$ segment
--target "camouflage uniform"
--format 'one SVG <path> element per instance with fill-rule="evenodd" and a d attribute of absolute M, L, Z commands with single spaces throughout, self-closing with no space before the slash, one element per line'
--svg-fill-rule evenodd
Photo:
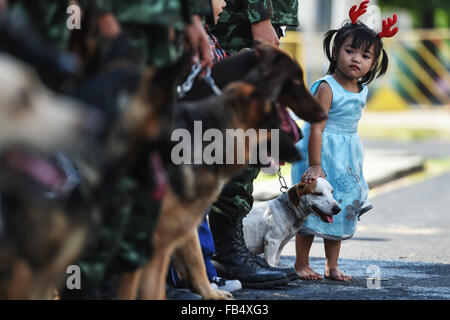
<path fill-rule="evenodd" d="M 252 41 L 251 24 L 265 20 L 269 18 L 278 34 L 279 32 L 279 27 L 282 26 L 298 27 L 298 0 L 228 0 L 225 8 L 216 26 L 211 31 L 218 39 L 224 49 L 230 53 L 234 53 L 244 48 L 251 47 Z"/>
<path fill-rule="evenodd" d="M 251 24 L 270 18 L 272 23 L 276 29 L 282 26 L 290 26 L 294 27 L 298 26 L 298 4 L 297 0 L 228 0 L 224 11 L 221 15 L 217 25 L 212 30 L 225 50 L 229 52 L 236 52 L 251 46 L 253 39 L 251 31 Z M 235 177 L 225 185 L 218 199 L 211 207 L 210 223 L 213 234 L 216 234 L 224 223 L 230 223 L 234 225 L 241 225 L 243 219 L 251 209 L 253 204 L 253 182 L 260 172 L 260 168 L 251 164 L 240 174 Z M 216 247 L 224 251 L 231 250 L 231 245 L 226 238 L 215 237 Z M 228 219 L 219 218 L 214 214 L 220 214 L 225 215 Z"/>
<path fill-rule="evenodd" d="M 101 0 L 103 9 L 109 7 L 112 13 L 116 16 L 124 31 L 127 35 L 133 47 L 141 51 L 144 63 L 148 65 L 162 66 L 174 63 L 182 53 L 183 49 L 183 38 L 182 36 L 185 24 L 189 22 L 191 15 L 197 14 L 205 17 L 211 20 L 212 14 L 212 8 L 209 0 L 131 0 L 125 1 Z M 109 2 L 108 7 L 105 3 Z"/>
<path fill-rule="evenodd" d="M 95 3 L 98 14 L 105 13 L 112 13 L 117 18 L 133 47 L 139 50 L 142 56 L 143 64 L 148 65 L 162 66 L 174 63 L 182 53 L 183 47 L 182 32 L 191 15 L 198 14 L 212 20 L 212 9 L 210 0 L 130 0 L 126 1 L 104 0 L 96 0 Z M 70 36 L 70 32 L 66 24 L 69 15 L 67 11 L 69 1 L 57 0 L 41 0 L 37 1 L 19 0 L 10 0 L 12 11 L 17 12 L 25 12 L 39 32 L 49 41 L 61 50 L 67 48 Z M 87 8 L 92 1 L 86 0 L 78 0 L 82 9 Z"/>
<path fill-rule="evenodd" d="M 156 173 L 154 167 L 146 168 L 146 160 L 133 175 L 122 179 L 107 196 L 111 200 L 104 204 L 103 210 L 108 217 L 102 229 L 95 249 L 86 255 L 80 262 L 81 269 L 89 284 L 88 289 L 84 294 L 89 298 L 115 298 L 115 282 L 119 273 L 124 272 L 131 272 L 144 265 L 152 255 L 152 236 L 159 214 L 162 199 L 158 199 L 150 196 L 152 190 L 151 186 L 159 185 L 154 181 L 149 183 L 145 181 L 140 181 L 139 177 L 146 171 L 151 179 L 160 176 L 161 168 Z M 179 0 L 154 1 L 155 5 L 149 4 L 150 0 L 110 1 L 104 0 L 103 9 L 107 8 L 115 15 L 133 47 L 141 52 L 143 63 L 147 65 L 151 64 L 159 67 L 174 63 L 182 52 L 182 31 L 191 14 L 212 14 L 212 9 L 208 0 L 207 6 L 201 5 L 195 0 L 189 0 L 189 6 L 182 6 Z M 98 251 L 103 252 L 103 256 L 97 256 Z M 105 6 L 108 1 L 110 6 Z M 73 295 L 65 297 L 73 298 Z"/>
<path fill-rule="evenodd" d="M 10 11 L 15 15 L 24 15 L 29 19 L 40 35 L 41 35 L 49 42 L 59 49 L 66 49 L 70 35 L 70 33 L 66 25 L 66 21 L 69 16 L 66 12 L 68 5 L 67 1 L 43 0 L 38 1 L 16 0 L 9 0 Z"/>
<path fill-rule="evenodd" d="M 145 158 L 134 174 L 120 179 L 110 187 L 103 189 L 100 198 L 100 203 L 102 214 L 102 221 L 81 258 L 75 263 L 81 268 L 81 290 L 65 290 L 61 292 L 62 299 L 115 299 L 118 276 L 123 272 L 132 272 L 145 264 L 151 256 L 153 248 L 152 235 L 158 219 L 161 205 L 161 181 L 153 181 L 162 172 L 155 172 L 155 167 L 148 167 L 148 158 Z"/>
<path fill-rule="evenodd" d="M 143 163 L 131 176 L 124 177 L 102 192 L 100 204 L 103 214 L 103 221 L 82 257 L 76 263 L 81 267 L 82 279 L 82 290 L 65 290 L 61 293 L 62 299 L 94 299 L 115 298 L 115 292 L 105 292 L 105 286 L 109 286 L 104 277 L 113 279 L 119 272 L 132 272 L 146 263 L 152 254 L 151 236 L 157 221 L 162 199 L 159 191 L 159 196 L 151 197 L 152 192 L 157 195 L 158 181 L 151 181 L 160 175 L 161 168 L 149 167 L 147 159 L 142 159 Z M 175 63 L 183 50 L 182 32 L 191 15 L 198 14 L 211 20 L 212 8 L 209 0 L 131 0 L 124 1 L 96 0 L 98 13 L 112 13 L 117 19 L 134 48 L 140 50 L 143 64 L 161 66 Z M 11 0 L 11 10 L 25 12 L 42 36 L 59 49 L 67 48 L 71 31 L 66 27 L 68 2 L 52 0 L 29 1 L 21 0 Z M 89 1 L 80 0 L 80 6 L 85 9 Z M 147 177 L 143 181 L 142 176 Z"/>

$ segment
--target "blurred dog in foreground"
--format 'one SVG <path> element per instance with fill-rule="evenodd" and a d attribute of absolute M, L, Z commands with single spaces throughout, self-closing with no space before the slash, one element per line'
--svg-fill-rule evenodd
<path fill-rule="evenodd" d="M 150 68 L 143 72 L 134 66 L 124 64 L 99 74 L 83 82 L 76 94 L 77 100 L 55 95 L 48 90 L 30 68 L 10 57 L 2 56 L 0 62 L 2 88 L 0 94 L 0 192 L 1 196 L 0 219 L 0 297 L 9 299 L 46 298 L 52 289 L 59 286 L 68 266 L 74 262 L 83 250 L 88 235 L 98 224 L 104 214 L 100 205 L 108 195 L 106 191 L 114 182 L 130 173 L 148 157 L 153 144 L 157 144 L 160 134 L 168 128 L 171 117 L 171 88 L 175 89 L 175 78 L 182 65 L 174 65 L 161 70 Z"/>
<path fill-rule="evenodd" d="M 93 121 L 93 113 L 89 114 L 88 109 L 79 102 L 53 93 L 46 89 L 31 67 L 26 65 L 15 58 L 5 54 L 0 54 L 0 81 L 2 85 L 0 93 L 0 150 L 10 145 L 21 145 L 36 146 L 46 150 L 61 148 L 67 145 L 73 145 L 80 141 L 81 136 L 86 133 Z"/>
<path fill-rule="evenodd" d="M 0 298 L 17 299 L 48 297 L 51 289 L 59 284 L 66 268 L 80 252 L 89 229 L 95 219 L 89 201 L 83 200 L 79 177 L 70 161 L 62 152 L 77 149 L 89 133 L 95 117 L 82 103 L 55 94 L 46 89 L 32 69 L 10 56 L 0 54 L 0 81 L 2 85 L 0 92 Z"/>

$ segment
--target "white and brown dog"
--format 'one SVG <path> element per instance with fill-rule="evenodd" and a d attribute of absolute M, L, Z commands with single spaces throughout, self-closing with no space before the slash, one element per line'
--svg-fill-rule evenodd
<path fill-rule="evenodd" d="M 256 254 L 264 253 L 264 257 L 270 265 L 274 267 L 278 265 L 281 252 L 290 239 L 300 230 L 302 224 L 308 217 L 312 213 L 327 223 L 333 223 L 333 215 L 338 214 L 341 210 L 337 203 L 332 196 L 333 189 L 326 179 L 322 178 L 318 178 L 311 183 L 299 183 L 290 188 L 287 192 L 272 200 L 256 203 L 243 221 L 244 239 L 250 251 Z"/>

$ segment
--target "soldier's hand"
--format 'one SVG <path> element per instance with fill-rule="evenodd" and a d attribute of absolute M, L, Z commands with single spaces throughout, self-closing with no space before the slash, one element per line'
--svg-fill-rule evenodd
<path fill-rule="evenodd" d="M 104 37 L 109 39 L 114 38 L 120 35 L 121 31 L 121 28 L 119 23 L 115 17 L 115 16 L 109 13 L 108 13 L 101 16 L 97 19 L 97 23 L 99 30 L 100 35 Z"/>
<path fill-rule="evenodd" d="M 276 32 L 271 23 L 270 19 L 267 19 L 262 21 L 252 24 L 252 31 L 253 39 L 257 40 L 278 46 L 279 46 L 280 42 Z"/>
<path fill-rule="evenodd" d="M 210 52 L 208 36 L 203 26 L 200 16 L 194 15 L 192 17 L 192 21 L 190 25 L 186 26 L 185 35 L 187 44 L 192 51 L 194 56 L 193 55 L 194 62 L 199 61 L 201 63 L 203 70 L 207 68 L 211 68 L 213 64 L 212 59 Z M 204 71 L 201 73 L 204 74 Z"/>

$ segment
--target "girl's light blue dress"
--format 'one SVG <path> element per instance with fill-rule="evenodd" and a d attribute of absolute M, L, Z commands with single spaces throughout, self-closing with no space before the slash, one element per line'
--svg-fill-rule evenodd
<path fill-rule="evenodd" d="M 364 84 L 360 93 L 353 93 L 344 89 L 331 75 L 327 75 L 314 83 L 311 88 L 311 93 L 314 95 L 320 83 L 326 80 L 332 91 L 332 103 L 322 137 L 321 161 L 322 169 L 328 181 L 333 187 L 334 191 L 333 195 L 341 208 L 341 212 L 333 217 L 333 223 L 322 222 L 319 218 L 311 214 L 302 226 L 299 234 L 308 235 L 314 235 L 333 240 L 344 240 L 352 237 L 356 230 L 356 222 L 361 214 L 372 207 L 367 200 L 369 189 L 363 175 L 363 148 L 357 130 L 362 110 L 365 105 L 368 91 Z M 300 182 L 302 176 L 309 166 L 308 145 L 310 130 L 310 124 L 306 123 L 302 129 L 304 136 L 296 145 L 304 159 L 292 165 L 292 184 Z"/>

